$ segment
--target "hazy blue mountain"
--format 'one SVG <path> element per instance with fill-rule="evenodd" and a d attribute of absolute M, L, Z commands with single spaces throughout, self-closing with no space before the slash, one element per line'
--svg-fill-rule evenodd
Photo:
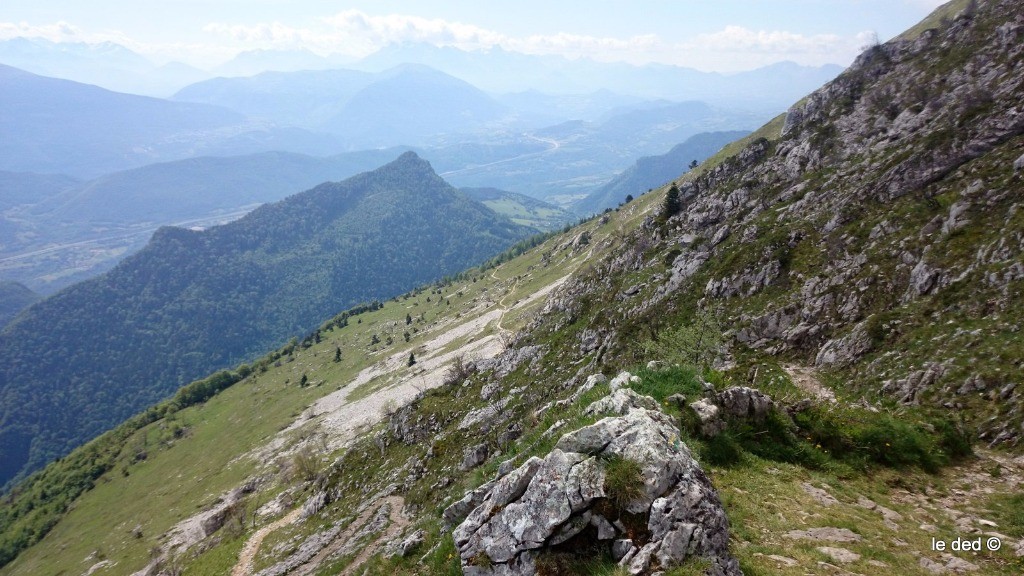
<path fill-rule="evenodd" d="M 376 75 L 359 71 L 338 69 L 291 72 L 266 72 L 249 77 L 215 78 L 187 86 L 172 96 L 175 101 L 202 103 L 223 106 L 253 117 L 267 119 L 280 124 L 287 124 L 314 129 L 338 114 L 353 95 L 373 81 Z"/>
<path fill-rule="evenodd" d="M 747 135 L 750 131 L 724 131 L 698 134 L 675 146 L 668 152 L 662 155 L 642 157 L 612 180 L 571 206 L 578 214 L 593 214 L 618 205 L 629 195 L 636 197 L 653 188 L 657 188 L 678 177 L 687 171 L 691 162 L 695 161 L 700 162 L 716 153 L 724 146 Z"/>
<path fill-rule="evenodd" d="M 110 42 L 95 44 L 68 42 L 55 43 L 41 38 L 30 38 L 19 37 L 0 41 L 0 63 L 45 76 L 56 77 L 99 86 L 115 91 L 154 96 L 167 96 L 181 87 L 209 77 L 209 73 L 178 62 L 157 66 L 143 56 L 121 45 Z"/>
<path fill-rule="evenodd" d="M 381 77 L 353 95 L 340 112 L 324 125 L 327 130 L 344 135 L 345 139 L 361 147 L 402 144 L 421 144 L 438 139 L 442 135 L 476 131 L 501 118 L 507 111 L 502 105 L 478 89 L 468 83 L 428 67 L 416 65 L 404 65 L 383 73 Z"/>
<path fill-rule="evenodd" d="M 287 72 L 332 69 L 351 63 L 354 59 L 349 57 L 338 55 L 323 57 L 305 49 L 293 50 L 266 50 L 257 49 L 242 52 L 214 69 L 215 73 L 222 76 L 250 76 L 269 71 Z"/>
<path fill-rule="evenodd" d="M 20 312 L 38 300 L 42 297 L 20 283 L 9 281 L 0 281 L 0 330 Z"/>
<path fill-rule="evenodd" d="M 467 82 L 422 65 L 403 65 L 375 74 L 350 70 L 305 71 L 261 74 L 248 78 L 218 78 L 186 87 L 173 96 L 175 100 L 220 105 L 280 124 L 288 124 L 336 134 L 348 150 L 395 145 L 420 145 L 431 141 L 444 143 L 443 135 L 478 131 L 509 114 L 506 107 Z"/>
<path fill-rule="evenodd" d="M 279 149 L 323 154 L 338 150 L 332 138 L 293 128 L 277 128 L 272 125 L 249 122 L 239 113 L 215 106 L 177 102 L 113 92 L 94 86 L 36 75 L 0 64 L 0 108 L 5 112 L 0 118 L 0 170 L 62 173 L 87 177 L 155 162 L 207 154 L 237 154 Z"/>
<path fill-rule="evenodd" d="M 324 318 L 360 302 L 388 299 L 425 282 L 458 272 L 497 253 L 534 230 L 514 224 L 451 187 L 411 151 L 385 166 L 338 183 L 327 183 L 276 203 L 262 206 L 237 221 L 201 232 L 169 227 L 157 231 L 147 247 L 102 276 L 75 285 L 31 307 L 0 334 L 0 485 L 23 471 L 34 469 L 213 369 L 232 366 L 317 327 Z"/>
<path fill-rule="evenodd" d="M 786 62 L 735 74 L 710 73 L 676 66 L 653 64 L 639 66 L 623 63 L 606 63 L 583 58 L 572 60 L 558 56 L 529 55 L 506 51 L 498 47 L 479 51 L 465 51 L 450 47 L 441 48 L 425 44 L 409 43 L 386 47 L 356 63 L 352 67 L 376 72 L 403 63 L 418 63 L 427 65 L 463 79 L 489 92 L 502 93 L 532 90 L 558 94 L 587 94 L 603 88 L 645 98 L 666 98 L 674 100 L 705 100 L 724 105 L 742 105 L 755 108 L 784 110 L 789 104 L 837 75 L 843 68 L 835 65 L 809 67 Z"/>
<path fill-rule="evenodd" d="M 271 152 L 229 157 L 203 157 L 160 163 L 113 173 L 83 182 L 68 177 L 0 172 L 0 198 L 15 203 L 0 215 L 0 279 L 17 280 L 42 293 L 51 294 L 73 283 L 100 274 L 143 246 L 160 225 L 206 227 L 239 218 L 258 204 L 276 201 L 322 182 L 340 180 L 382 164 L 410 148 L 404 146 L 319 157 L 287 152 Z M 469 166 L 503 161 L 548 149 L 547 145 L 524 137 L 504 143 L 463 143 L 418 152 L 440 170 L 457 173 Z M 524 199 L 499 206 L 509 210 L 509 215 L 545 228 L 561 224 L 566 219 L 539 201 Z"/>
<path fill-rule="evenodd" d="M 57 174 L 41 174 L 25 172 L 12 172 L 0 170 L 0 213 L 20 205 L 41 203 L 58 195 L 65 190 L 81 184 L 81 180 L 68 176 Z M 0 235 L 0 244 L 4 243 L 4 238 Z"/>

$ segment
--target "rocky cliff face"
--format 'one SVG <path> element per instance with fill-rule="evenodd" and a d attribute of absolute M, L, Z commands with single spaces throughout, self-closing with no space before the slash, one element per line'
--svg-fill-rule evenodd
<path fill-rule="evenodd" d="M 553 313 L 572 319 L 583 314 L 577 303 L 598 291 L 620 294 L 626 305 L 610 307 L 590 332 L 636 330 L 655 309 L 718 309 L 736 345 L 814 364 L 874 397 L 967 411 L 988 442 L 1017 444 L 1021 433 L 1021 301 L 1024 276 L 1024 172 L 1024 107 L 1024 10 L 1015 2 L 992 0 L 975 4 L 938 28 L 866 50 L 846 72 L 790 109 L 780 128 L 768 125 L 740 154 L 681 182 L 682 212 L 661 225 L 654 217 L 628 240 L 620 254 L 568 288 Z M 624 274 L 653 276 L 643 290 L 630 290 L 617 279 Z M 611 358 L 630 347 L 621 337 L 604 343 Z"/>

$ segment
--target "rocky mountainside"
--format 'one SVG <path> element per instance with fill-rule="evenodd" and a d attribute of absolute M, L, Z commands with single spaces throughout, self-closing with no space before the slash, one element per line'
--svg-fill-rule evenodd
<path fill-rule="evenodd" d="M 1 549 L 12 559 L 0 573 L 184 574 L 663 574 L 950 573 L 1019 574 L 1024 568 L 1024 458 L 1020 454 L 1024 232 L 1024 115 L 1020 114 L 1024 10 L 1009 0 L 976 1 L 914 34 L 866 51 L 851 68 L 773 122 L 679 178 L 675 189 L 661 189 L 543 242 L 516 258 L 407 293 L 379 309 L 334 317 L 317 330 L 322 342 L 280 350 L 225 377 L 236 383 L 195 404 L 165 402 L 23 483 L 0 509 Z M 977 553 L 938 548 L 958 538 L 979 542 Z M 58 499 L 69 478 L 87 486 L 68 502 Z"/>

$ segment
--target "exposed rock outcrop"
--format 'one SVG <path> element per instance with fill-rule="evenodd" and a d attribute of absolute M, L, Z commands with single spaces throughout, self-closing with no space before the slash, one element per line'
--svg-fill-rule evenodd
<path fill-rule="evenodd" d="M 622 388 L 591 407 L 594 412 L 614 411 L 623 413 L 564 435 L 545 458 L 532 458 L 490 486 L 479 503 L 453 532 L 465 574 L 533 575 L 547 555 L 573 549 L 578 544 L 605 546 L 631 574 L 648 574 L 677 565 L 692 555 L 711 561 L 710 574 L 726 575 L 739 574 L 738 564 L 728 552 L 728 522 L 715 489 L 685 445 L 680 442 L 674 420 L 662 412 L 644 407 L 655 405 L 653 400 Z M 625 498 L 606 482 L 606 468 L 615 460 L 635 462 L 641 472 L 633 491 Z M 462 508 L 478 499 L 478 493 L 471 493 L 458 504 Z M 628 527 L 622 522 L 640 517 L 642 524 Z"/>
<path fill-rule="evenodd" d="M 697 418 L 698 431 L 703 437 L 710 438 L 716 436 L 727 428 L 728 421 L 748 420 L 752 422 L 763 422 L 775 407 L 774 401 L 766 394 L 756 389 L 745 387 L 731 387 L 708 398 L 704 398 L 691 403 L 689 407 Z"/>

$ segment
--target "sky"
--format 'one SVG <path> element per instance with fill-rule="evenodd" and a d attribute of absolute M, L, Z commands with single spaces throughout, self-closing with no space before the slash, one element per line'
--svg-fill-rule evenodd
<path fill-rule="evenodd" d="M 943 2 L 939 0 L 576 0 L 491 0 L 487 1 L 439 0 L 137 0 L 4 0 L 0 6 L 0 39 L 24 36 L 60 41 L 96 43 L 110 41 L 122 44 L 160 64 L 178 60 L 208 70 L 246 50 L 308 50 L 320 55 L 339 54 L 354 60 L 395 43 L 418 42 L 476 50 L 499 48 L 532 54 L 549 54 L 642 64 L 654 62 L 724 72 L 747 70 L 788 59 L 804 65 L 849 64 L 862 48 L 877 39 L 883 42 L 916 23 Z"/>

